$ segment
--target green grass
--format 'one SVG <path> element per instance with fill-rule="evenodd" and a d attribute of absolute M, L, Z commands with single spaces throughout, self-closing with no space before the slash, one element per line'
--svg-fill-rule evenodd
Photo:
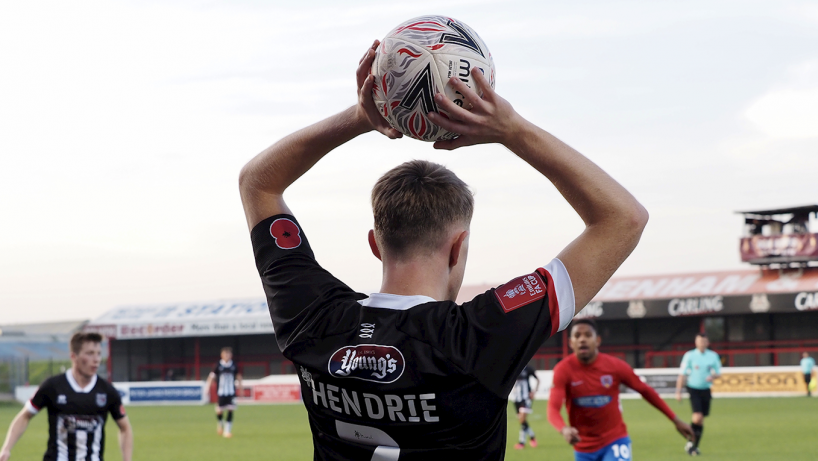
<path fill-rule="evenodd" d="M 53 361 L 43 361 L 29 362 L 28 370 L 29 374 L 28 378 L 31 385 L 38 385 L 50 377 L 64 372 L 64 371 L 72 367 L 70 360 L 61 361 L 57 360 Z"/>
<path fill-rule="evenodd" d="M 215 436 L 215 419 L 212 406 L 129 407 L 128 411 L 135 433 L 134 460 L 203 461 L 207 460 L 246 459 L 306 460 L 312 458 L 311 440 L 305 409 L 300 405 L 280 405 L 258 406 L 246 405 L 237 410 L 233 440 Z M 706 428 L 701 449 L 707 460 L 784 460 L 797 461 L 818 460 L 818 399 L 795 398 L 749 399 L 719 399 L 714 401 L 712 415 L 706 421 Z M 624 415 L 633 443 L 635 461 L 689 459 L 682 451 L 684 441 L 665 417 L 642 400 L 624 400 Z M 547 422 L 545 415 L 545 401 L 538 401 L 529 420 L 538 436 L 539 446 L 535 449 L 513 450 L 519 426 L 510 412 L 507 460 L 573 460 L 573 451 Z M 34 418 L 28 430 L 13 451 L 13 460 L 41 460 L 47 440 L 47 417 L 41 415 Z M 107 427 L 107 461 L 120 460 L 115 425 L 110 420 Z M 0 404 L 0 430 L 4 434 L 13 417 L 20 409 L 19 405 Z M 668 403 L 681 415 L 689 416 L 689 404 Z"/>

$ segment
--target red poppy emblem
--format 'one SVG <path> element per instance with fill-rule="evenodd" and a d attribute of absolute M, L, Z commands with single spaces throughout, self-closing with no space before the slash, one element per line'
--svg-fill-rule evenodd
<path fill-rule="evenodd" d="M 293 249 L 301 245 L 302 240 L 300 236 L 300 230 L 294 222 L 286 218 L 278 218 L 270 225 L 270 234 L 275 240 L 277 246 L 282 249 Z"/>

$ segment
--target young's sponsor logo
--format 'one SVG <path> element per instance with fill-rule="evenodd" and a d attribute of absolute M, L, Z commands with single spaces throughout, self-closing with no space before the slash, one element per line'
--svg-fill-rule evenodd
<path fill-rule="evenodd" d="M 328 365 L 329 372 L 332 376 L 344 378 L 352 378 L 381 383 L 390 383 L 396 381 L 403 373 L 405 366 L 403 354 L 397 348 L 390 346 L 365 344 L 354 346 L 347 346 L 340 349 L 331 356 Z"/>
<path fill-rule="evenodd" d="M 78 432 L 94 432 L 102 422 L 100 417 L 89 415 L 67 415 L 60 417 L 58 424 L 63 427 L 58 427 L 58 430 L 64 430 L 69 434 L 74 434 Z"/>
<path fill-rule="evenodd" d="M 503 309 L 507 313 L 525 305 L 529 304 L 545 297 L 546 293 L 545 288 L 545 284 L 539 274 L 535 273 L 516 278 L 496 289 L 495 294 Z"/>

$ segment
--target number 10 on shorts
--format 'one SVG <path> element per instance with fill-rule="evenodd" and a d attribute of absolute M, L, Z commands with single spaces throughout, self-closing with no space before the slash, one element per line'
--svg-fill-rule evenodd
<path fill-rule="evenodd" d="M 631 460 L 631 452 L 629 444 L 614 444 L 611 446 L 611 450 L 613 453 L 614 457 L 617 461 L 620 460 Z"/>

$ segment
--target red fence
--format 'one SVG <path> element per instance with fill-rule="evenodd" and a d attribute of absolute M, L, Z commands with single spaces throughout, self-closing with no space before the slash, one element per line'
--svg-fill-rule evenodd
<path fill-rule="evenodd" d="M 725 366 L 735 366 L 736 358 L 740 357 L 746 359 L 749 355 L 754 365 L 780 365 L 782 354 L 799 354 L 803 352 L 818 352 L 818 339 L 802 340 L 751 341 L 735 342 L 713 342 L 710 347 L 722 356 Z M 658 350 L 656 345 L 613 345 L 603 344 L 602 351 L 624 360 L 628 354 L 638 353 L 644 356 L 644 368 L 659 367 L 677 367 L 684 353 L 693 348 L 692 342 L 668 344 L 663 350 Z M 177 379 L 196 380 L 196 367 L 201 366 L 200 379 L 204 379 L 210 371 L 211 364 L 198 364 L 194 362 L 179 362 L 175 363 L 147 364 L 137 366 L 137 381 L 156 379 L 156 375 L 151 376 L 150 370 L 159 370 L 161 379 Z M 244 355 L 245 360 L 236 362 L 244 375 L 246 367 L 258 367 L 257 371 L 262 372 L 252 374 L 267 376 L 273 371 L 282 374 L 297 374 L 295 366 L 280 355 Z M 532 364 L 536 369 L 545 370 L 551 369 L 562 359 L 572 352 L 567 347 L 567 337 L 564 347 L 549 347 L 539 349 L 532 359 Z M 167 370 L 173 370 L 173 376 L 169 378 Z"/>
<path fill-rule="evenodd" d="M 775 366 L 780 365 L 782 354 L 800 354 L 804 352 L 818 352 L 818 340 L 785 340 L 779 341 L 735 342 L 721 342 L 711 344 L 710 348 L 719 353 L 725 366 L 736 366 L 736 357 L 751 356 L 754 366 L 760 366 L 766 355 L 769 360 L 769 364 Z M 675 367 L 680 365 L 682 355 L 693 348 L 688 344 L 674 344 L 670 350 L 664 351 L 646 351 L 644 368 L 652 368 L 659 362 L 658 367 Z"/>
<path fill-rule="evenodd" d="M 143 371 L 155 370 L 159 370 L 163 379 L 172 380 L 196 380 L 195 373 L 196 364 L 192 362 L 184 363 L 143 364 L 137 367 L 137 381 L 143 381 Z M 270 375 L 271 365 L 271 361 L 237 361 L 237 365 L 240 373 L 244 374 L 245 367 L 259 367 L 264 370 L 263 376 Z M 211 368 L 206 366 L 202 372 L 203 377 L 197 379 L 202 379 L 210 373 Z M 168 376 L 168 370 L 173 370 L 173 376 Z M 183 374 L 176 374 L 179 370 L 183 370 Z"/>

